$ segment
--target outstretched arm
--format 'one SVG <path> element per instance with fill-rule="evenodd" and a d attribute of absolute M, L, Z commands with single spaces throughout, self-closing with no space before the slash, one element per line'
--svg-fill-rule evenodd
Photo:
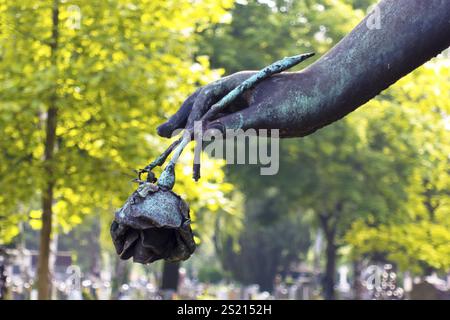
<path fill-rule="evenodd" d="M 392 84 L 450 46 L 450 0 L 383 0 L 378 4 L 381 20 L 381 29 L 368 28 L 367 17 L 323 57 L 307 68 L 299 72 L 287 73 L 276 75 L 262 82 L 245 96 L 245 100 L 238 103 L 226 113 L 209 123 L 209 127 L 222 130 L 229 129 L 245 129 L 252 128 L 279 129 L 282 137 L 305 136 L 343 117 L 377 95 Z M 253 74 L 253 72 L 240 72 L 215 82 L 200 89 L 186 101 L 174 117 L 157 129 L 161 136 L 169 136 L 174 129 L 192 125 L 193 121 L 200 119 L 212 104 L 241 82 Z"/>

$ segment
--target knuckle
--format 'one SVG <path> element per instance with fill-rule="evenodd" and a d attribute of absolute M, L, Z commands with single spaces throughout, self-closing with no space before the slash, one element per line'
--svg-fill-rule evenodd
<path fill-rule="evenodd" d="M 218 88 L 218 85 L 214 83 L 212 83 L 205 86 L 200 93 L 200 96 L 202 100 L 206 100 L 215 95 Z"/>

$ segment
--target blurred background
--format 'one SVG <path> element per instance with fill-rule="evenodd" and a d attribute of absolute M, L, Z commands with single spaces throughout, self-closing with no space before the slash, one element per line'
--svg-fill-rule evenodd
<path fill-rule="evenodd" d="M 0 0 L 0 299 L 336 299 L 450 299 L 450 118 L 450 54 L 444 53 L 411 74 L 344 119 L 306 138 L 282 140 L 280 148 L 280 172 L 274 176 L 261 176 L 258 165 L 226 165 L 222 159 L 204 159 L 201 180 L 196 184 L 191 178 L 192 153 L 185 153 L 178 168 L 175 191 L 189 201 L 198 248 L 190 259 L 180 264 L 160 262 L 145 266 L 117 259 L 108 231 L 115 212 L 135 189 L 133 169 L 144 167 L 170 143 L 156 135 L 156 127 L 168 118 L 197 87 L 236 71 L 258 69 L 285 56 L 314 51 L 320 57 L 362 20 L 375 0 L 69 0 L 19 1 Z"/>

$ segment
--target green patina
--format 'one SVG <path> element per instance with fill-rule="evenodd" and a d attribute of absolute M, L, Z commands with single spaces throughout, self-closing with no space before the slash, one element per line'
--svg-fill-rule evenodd
<path fill-rule="evenodd" d="M 172 189 L 175 183 L 175 163 L 171 161 L 169 163 L 163 171 L 160 176 L 157 183 L 159 187 L 164 188 L 170 190 Z"/>
<path fill-rule="evenodd" d="M 255 74 L 243 82 L 231 91 L 224 97 L 218 102 L 212 106 L 209 110 L 202 118 L 203 121 L 207 121 L 214 117 L 215 115 L 233 102 L 246 91 L 251 88 L 252 88 L 263 80 L 273 75 L 284 71 L 296 65 L 314 55 L 314 53 L 306 53 L 308 54 L 296 55 L 298 56 L 287 57 L 272 64 L 266 67 Z"/>

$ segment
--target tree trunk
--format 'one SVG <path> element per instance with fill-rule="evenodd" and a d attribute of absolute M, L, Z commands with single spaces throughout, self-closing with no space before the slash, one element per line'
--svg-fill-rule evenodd
<path fill-rule="evenodd" d="M 333 235 L 332 239 L 327 237 L 326 254 L 326 264 L 325 273 L 323 281 L 323 286 L 324 298 L 327 300 L 335 300 L 335 293 L 334 288 L 335 284 L 336 262 L 336 256 L 337 250 Z"/>
<path fill-rule="evenodd" d="M 336 212 L 334 217 L 331 215 L 319 215 L 320 224 L 324 233 L 325 238 L 326 242 L 326 263 L 324 276 L 322 280 L 322 286 L 324 298 L 327 300 L 335 300 L 335 292 L 334 288 L 335 284 L 336 264 L 337 255 L 336 234 L 337 222 L 337 218 L 338 214 Z M 340 206 L 338 204 L 336 210 L 339 210 Z"/>
<path fill-rule="evenodd" d="M 164 295 L 168 295 L 163 298 L 168 298 L 172 295 L 170 294 L 177 292 L 179 279 L 179 272 L 180 264 L 179 262 L 173 263 L 165 261 L 163 267 L 162 281 L 161 286 L 161 291 L 162 289 Z"/>
<path fill-rule="evenodd" d="M 120 298 L 122 285 L 128 282 L 129 271 L 128 268 L 128 264 L 127 262 L 122 260 L 117 256 L 116 257 L 115 265 L 111 286 L 111 295 L 110 299 L 112 300 L 116 300 Z"/>
<path fill-rule="evenodd" d="M 88 254 L 90 258 L 90 263 L 89 270 L 90 274 L 99 279 L 101 275 L 101 252 L 100 239 L 101 229 L 99 217 L 93 217 L 92 230 L 88 233 L 88 237 L 90 242 L 89 250 Z"/>
<path fill-rule="evenodd" d="M 6 284 L 7 277 L 6 274 L 6 258 L 7 260 L 6 252 L 3 252 L 2 248 L 0 246 L 0 300 L 6 300 L 7 289 Z"/>
<path fill-rule="evenodd" d="M 50 244 L 52 225 L 52 211 L 54 182 L 55 180 L 52 161 L 55 148 L 56 138 L 57 111 L 56 102 L 56 89 L 49 101 L 49 106 L 47 112 L 44 163 L 45 177 L 46 181 L 42 191 L 42 228 L 40 234 L 40 243 L 38 267 L 38 299 L 45 300 L 50 298 L 50 289 L 51 279 L 49 269 Z M 59 13 L 58 0 L 54 0 L 52 11 L 52 32 L 51 55 L 51 65 L 56 67 L 56 53 L 58 45 L 58 33 Z"/>
<path fill-rule="evenodd" d="M 362 298 L 363 285 L 361 281 L 361 272 L 362 266 L 361 261 L 355 260 L 353 263 L 353 286 L 354 294 L 353 299 L 356 300 L 361 300 Z"/>

